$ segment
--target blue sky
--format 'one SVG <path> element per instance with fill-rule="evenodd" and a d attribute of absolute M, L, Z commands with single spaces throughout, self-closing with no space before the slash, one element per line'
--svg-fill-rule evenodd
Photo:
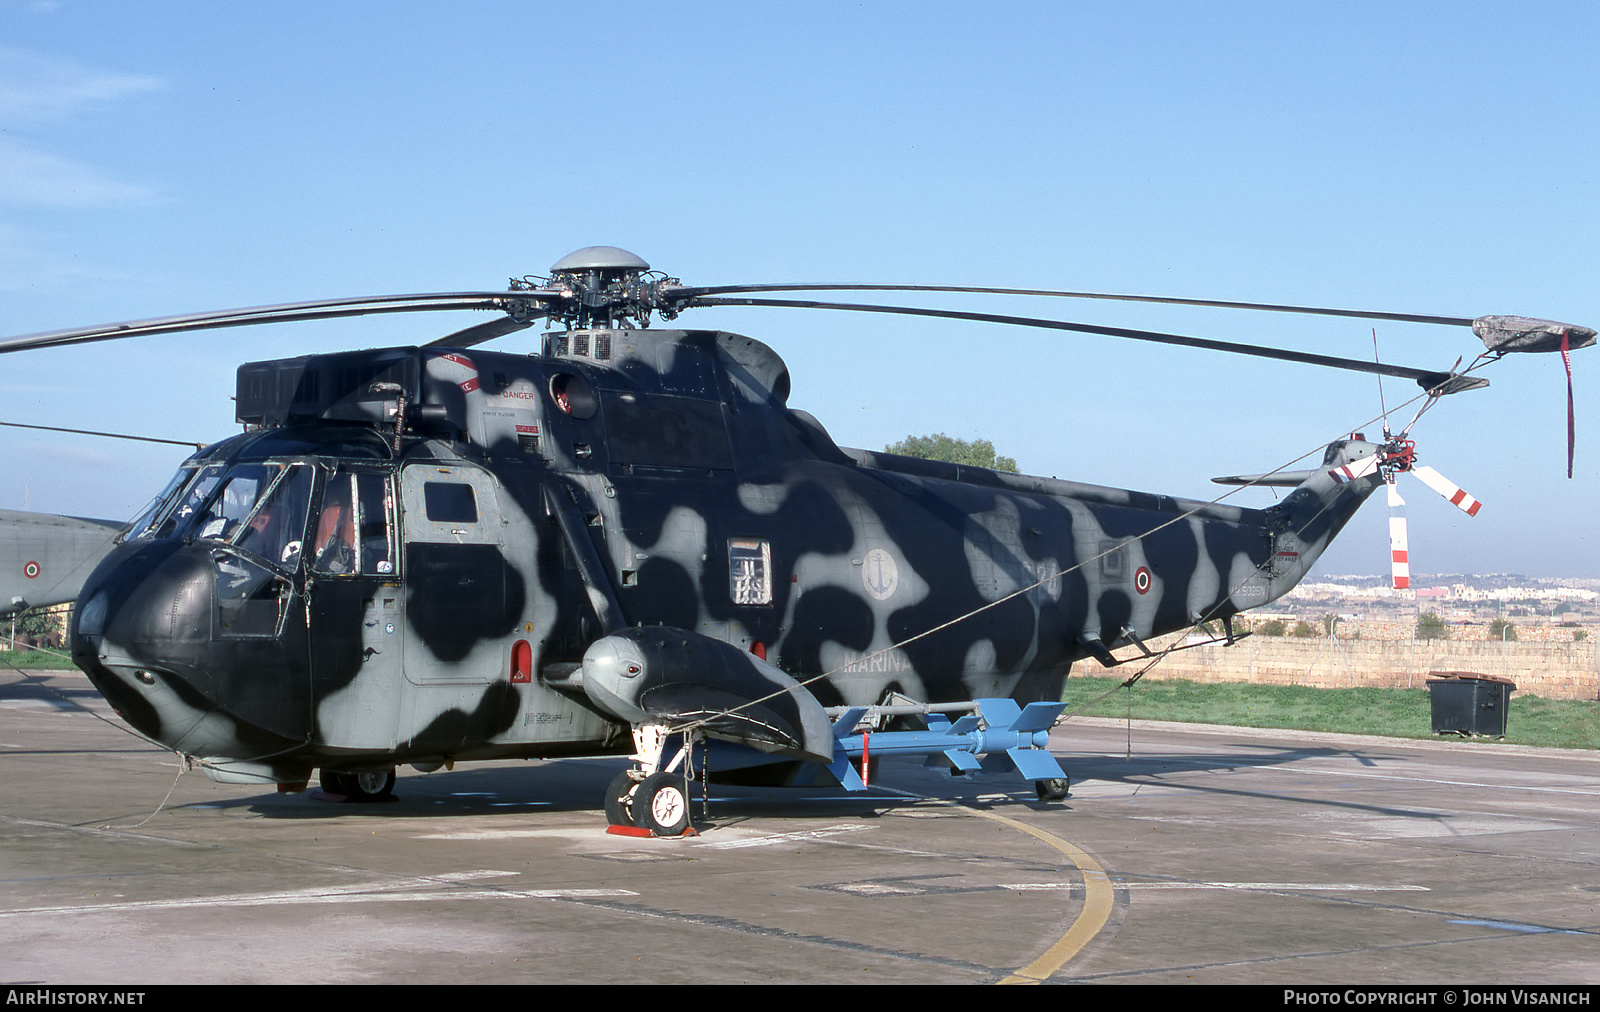
<path fill-rule="evenodd" d="M 1597 97 L 1586 72 L 1600 39 L 1600 8 L 1592 4 L 1259 4 L 665 3 L 561 4 L 0 2 L 0 335 L 207 309 L 349 295 L 493 288 L 588 244 L 620 244 L 691 285 L 765 281 L 867 281 L 1056 287 L 1466 315 L 1515 312 L 1596 325 Z M 800 311 L 700 310 L 686 324 L 745 332 L 774 346 L 792 367 L 794 397 L 846 445 L 877 447 L 915 432 L 988 437 L 1031 472 L 1202 498 L 1219 493 L 1209 476 L 1274 468 L 1379 414 L 1372 378 L 1193 351 L 987 326 Z M 1577 353 L 1577 477 L 1565 479 L 1565 384 L 1557 356 L 1523 356 L 1488 369 L 1493 387 L 1443 402 L 1416 429 L 1420 455 L 1486 502 L 1478 518 L 1462 518 L 1415 481 L 1407 484 L 1413 571 L 1600 576 L 1594 503 L 1600 490 L 1599 352 Z M 0 362 L 0 420 L 206 440 L 232 433 L 232 371 L 243 361 L 354 347 L 417 343 L 482 318 L 398 317 L 237 330 L 12 355 Z M 162 485 L 182 452 L 0 428 L 0 506 L 89 515 L 129 516 Z M 1204 310 L 952 297 L 938 304 L 1370 356 L 1370 323 Z M 1439 369 L 1482 348 L 1466 330 L 1378 323 L 1385 359 Z M 1322 572 L 1385 572 L 1386 532 L 1382 499 L 1372 502 L 1323 562 Z M 1397 380 L 1384 388 L 1390 405 L 1412 393 Z M 1232 501 L 1265 505 L 1272 493 L 1256 490 Z"/>

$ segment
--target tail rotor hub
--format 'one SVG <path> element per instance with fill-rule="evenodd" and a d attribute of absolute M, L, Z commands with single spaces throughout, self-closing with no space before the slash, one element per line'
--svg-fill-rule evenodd
<path fill-rule="evenodd" d="M 1414 467 L 1416 455 L 1415 441 L 1400 438 L 1387 440 L 1381 450 L 1381 465 L 1388 474 L 1409 472 Z"/>

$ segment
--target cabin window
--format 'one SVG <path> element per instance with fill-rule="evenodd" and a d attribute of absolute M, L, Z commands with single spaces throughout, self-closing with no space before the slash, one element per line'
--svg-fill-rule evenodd
<path fill-rule="evenodd" d="M 728 543 L 730 587 L 732 602 L 736 605 L 770 605 L 772 600 L 771 558 L 770 545 L 765 539 L 749 538 L 732 538 Z"/>
<path fill-rule="evenodd" d="M 549 391 L 551 399 L 559 411 L 579 420 L 588 419 L 596 413 L 598 402 L 593 388 L 589 382 L 581 376 L 568 373 L 555 373 L 549 381 Z"/>
<path fill-rule="evenodd" d="M 715 400 L 659 394 L 605 391 L 605 413 L 610 459 L 612 463 L 714 470 L 733 468 L 733 456 L 722 404 Z"/>
<path fill-rule="evenodd" d="M 1101 541 L 1100 546 L 1101 557 L 1100 562 L 1101 575 L 1108 581 L 1120 581 L 1125 577 L 1127 568 L 1126 562 L 1127 558 L 1125 542 L 1115 541 Z"/>
<path fill-rule="evenodd" d="M 469 484 L 449 482 L 426 482 L 423 487 L 425 511 L 428 520 L 443 523 L 476 523 L 479 517 L 473 487 Z"/>

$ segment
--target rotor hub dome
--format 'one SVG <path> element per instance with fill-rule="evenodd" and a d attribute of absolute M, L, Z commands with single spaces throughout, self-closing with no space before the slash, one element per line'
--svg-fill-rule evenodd
<path fill-rule="evenodd" d="M 557 261 L 550 269 L 553 274 L 587 271 L 614 271 L 635 272 L 649 270 L 650 265 L 640 257 L 619 247 L 611 246 L 590 246 L 572 252 Z"/>

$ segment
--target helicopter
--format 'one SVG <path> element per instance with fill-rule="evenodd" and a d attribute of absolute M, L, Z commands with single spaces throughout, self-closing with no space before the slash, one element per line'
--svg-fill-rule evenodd
<path fill-rule="evenodd" d="M 129 322 L 0 340 L 0 352 L 194 330 L 394 312 L 488 309 L 497 317 L 420 346 L 337 352 L 242 364 L 237 373 L 237 434 L 198 450 L 131 524 L 0 513 L 0 605 L 72 600 L 71 657 L 132 729 L 195 762 L 215 781 L 304 790 L 316 770 L 325 793 L 358 801 L 390 796 L 400 764 L 426 772 L 466 760 L 632 755 L 602 800 L 612 826 L 660 836 L 686 831 L 690 781 L 804 785 L 823 774 L 862 790 L 881 755 L 918 754 L 958 772 L 1015 768 L 1047 799 L 1064 797 L 1068 778 L 1044 746 L 1072 663 L 1150 657 L 1149 639 L 1215 621 L 1234 643 L 1233 617 L 1292 590 L 1368 496 L 1414 466 L 1414 444 L 1401 437 L 1336 439 L 1314 469 L 1228 479 L 1291 488 L 1275 506 L 1252 509 L 841 447 L 814 417 L 789 405 L 789 371 L 773 348 L 737 333 L 652 327 L 702 305 L 793 307 L 944 317 L 1176 344 L 1412 379 L 1433 399 L 1487 385 L 1473 370 L 1512 351 L 1567 351 L 1596 343 L 1592 328 L 1520 317 L 1453 318 L 1079 292 L 870 284 L 687 286 L 620 247 L 592 246 L 560 259 L 545 278 L 514 279 L 506 291 L 338 299 Z M 1469 368 L 1439 371 L 1059 320 L 750 295 L 799 290 L 951 291 L 1147 301 L 1470 325 L 1488 349 Z M 537 354 L 484 351 L 482 343 L 546 322 Z"/>

